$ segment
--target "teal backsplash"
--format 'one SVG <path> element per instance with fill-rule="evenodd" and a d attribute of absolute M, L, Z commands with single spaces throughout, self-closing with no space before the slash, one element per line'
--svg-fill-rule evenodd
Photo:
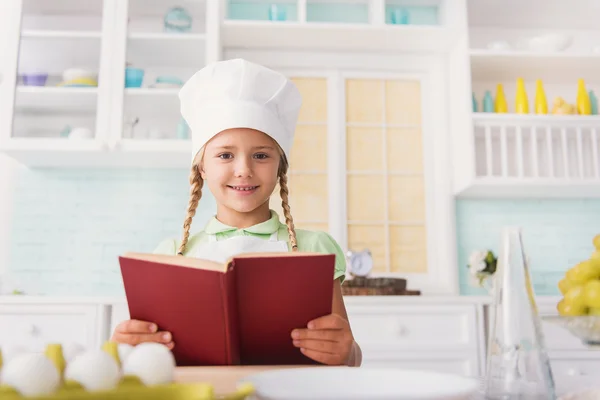
<path fill-rule="evenodd" d="M 188 199 L 189 187 L 187 170 L 103 170 L 33 169 L 20 172 L 14 194 L 15 203 L 11 235 L 9 272 L 26 292 L 53 295 L 119 295 L 123 294 L 117 256 L 127 251 L 151 252 L 164 237 L 179 237 Z M 507 225 L 517 225 L 523 228 L 525 248 L 531 259 L 533 280 L 537 294 L 557 295 L 556 284 L 567 268 L 588 257 L 592 251 L 591 239 L 600 232 L 600 200 L 461 200 L 456 203 L 458 254 L 461 293 L 466 295 L 483 294 L 481 290 L 469 286 L 466 265 L 469 253 L 475 249 L 491 249 L 497 254 L 500 245 L 502 228 Z M 198 231 L 214 213 L 215 203 L 209 191 L 205 190 L 191 231 Z"/>
<path fill-rule="evenodd" d="M 151 252 L 163 238 L 180 236 L 189 194 L 188 170 L 85 170 L 63 169 L 36 169 L 21 171 L 17 179 L 11 236 L 9 270 L 14 284 L 19 284 L 26 292 L 53 295 L 122 295 L 122 285 L 118 265 L 118 255 L 128 251 Z M 191 231 L 199 230 L 214 213 L 214 200 L 209 191 L 204 192 Z"/>
<path fill-rule="evenodd" d="M 525 250 L 530 259 L 532 280 L 536 294 L 543 295 L 559 295 L 557 283 L 568 268 L 590 256 L 593 251 L 592 238 L 600 232 L 600 200 L 459 200 L 456 205 L 458 253 L 461 293 L 466 295 L 483 294 L 483 290 L 469 286 L 467 264 L 470 252 L 476 249 L 491 249 L 497 256 L 501 245 L 502 231 L 504 226 L 521 226 L 523 233 L 523 239 Z"/>

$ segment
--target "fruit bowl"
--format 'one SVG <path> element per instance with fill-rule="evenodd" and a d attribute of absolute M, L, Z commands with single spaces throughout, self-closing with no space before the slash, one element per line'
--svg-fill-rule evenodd
<path fill-rule="evenodd" d="M 600 346 L 600 316 L 592 315 L 586 315 L 582 316 L 543 316 L 542 319 L 560 326 L 566 329 L 573 335 L 580 339 L 585 345 L 592 346 Z"/>

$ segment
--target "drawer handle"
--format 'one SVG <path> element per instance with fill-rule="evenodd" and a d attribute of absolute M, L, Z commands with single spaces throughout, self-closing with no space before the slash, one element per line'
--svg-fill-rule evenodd
<path fill-rule="evenodd" d="M 404 326 L 400 326 L 398 329 L 398 335 L 404 337 L 408 336 L 408 329 Z"/>
<path fill-rule="evenodd" d="M 40 332 L 39 328 L 37 326 L 32 324 L 29 328 L 29 334 L 32 336 L 39 336 Z"/>
<path fill-rule="evenodd" d="M 570 368 L 567 372 L 567 375 L 572 376 L 585 376 L 588 375 L 584 372 L 574 368 Z"/>

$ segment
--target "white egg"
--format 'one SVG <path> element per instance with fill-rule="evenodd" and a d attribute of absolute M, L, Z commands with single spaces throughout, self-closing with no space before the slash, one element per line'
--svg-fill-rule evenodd
<path fill-rule="evenodd" d="M 66 380 L 72 380 L 77 382 L 83 386 L 87 391 L 109 390 L 116 387 L 121 377 L 119 367 L 114 359 L 107 353 L 101 350 L 94 350 L 81 353 L 72 360 L 66 367 L 64 376 Z"/>
<path fill-rule="evenodd" d="M 118 353 L 121 364 L 126 360 L 134 348 L 134 346 L 128 344 L 120 343 L 122 344 L 118 344 Z"/>
<path fill-rule="evenodd" d="M 42 396 L 49 395 L 56 391 L 60 384 L 60 377 L 58 371 L 52 362 L 41 353 L 30 353 L 28 354 L 20 354 L 11 359 L 3 368 L 1 380 L 3 384 L 13 388 L 19 392 L 22 396 Z"/>
<path fill-rule="evenodd" d="M 151 385 L 164 384 L 172 382 L 175 368 L 175 360 L 173 355 L 167 347 L 158 343 L 143 343 L 136 346 L 123 364 L 123 374 L 136 376 L 146 385 Z"/>
<path fill-rule="evenodd" d="M 68 342 L 70 343 L 65 343 L 63 346 L 63 356 L 65 360 L 66 364 L 74 360 L 76 356 L 77 356 L 82 353 L 86 350 L 83 346 L 78 343 L 74 342 Z"/>

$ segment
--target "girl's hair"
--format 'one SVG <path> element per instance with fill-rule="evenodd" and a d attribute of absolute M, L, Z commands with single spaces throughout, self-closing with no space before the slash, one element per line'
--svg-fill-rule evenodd
<path fill-rule="evenodd" d="M 178 255 L 183 255 L 188 242 L 190 227 L 200 199 L 202 195 L 203 180 L 200 171 L 202 161 L 204 153 L 204 148 L 202 148 L 194 160 L 189 178 L 190 186 L 190 196 L 188 204 L 186 217 L 184 219 L 182 240 L 177 252 Z M 277 145 L 281 158 L 280 164 L 278 170 L 278 174 L 280 190 L 280 196 L 282 200 L 282 206 L 292 251 L 298 251 L 296 235 L 293 219 L 290 209 L 288 198 L 289 192 L 287 184 L 287 172 L 289 165 L 286 157 L 281 147 Z"/>

